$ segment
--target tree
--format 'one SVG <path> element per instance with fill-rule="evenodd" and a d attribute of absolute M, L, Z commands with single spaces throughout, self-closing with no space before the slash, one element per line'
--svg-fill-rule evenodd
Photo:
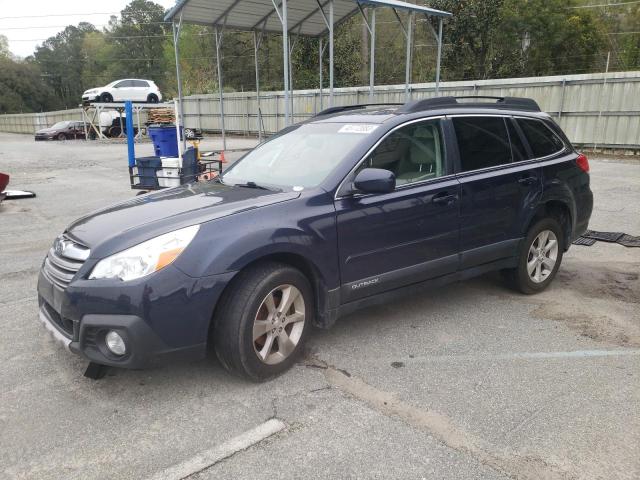
<path fill-rule="evenodd" d="M 84 89 L 82 73 L 87 60 L 83 54 L 84 37 L 87 33 L 96 32 L 95 28 L 91 23 L 82 22 L 75 26 L 68 26 L 61 32 L 45 41 L 42 46 L 37 47 L 34 57 L 36 62 L 42 71 L 42 75 L 58 95 L 61 101 L 61 105 L 66 108 L 77 106 Z"/>
<path fill-rule="evenodd" d="M 169 41 L 170 35 L 169 27 L 164 21 L 164 7 L 148 0 L 134 0 L 122 10 L 120 19 L 107 33 L 107 40 L 113 43 L 113 52 L 122 77 L 145 78 L 153 80 L 159 85 L 161 89 L 165 86 L 165 76 L 166 66 L 164 52 L 164 44 Z"/>
<path fill-rule="evenodd" d="M 52 90 L 42 79 L 38 66 L 29 61 L 15 60 L 6 55 L 0 55 L 0 113 L 13 113 L 52 110 L 57 107 L 57 101 Z"/>
<path fill-rule="evenodd" d="M 7 37 L 3 35 L 0 35 L 0 58 L 2 57 L 9 58 L 12 56 L 10 50 L 9 51 L 8 41 Z"/>

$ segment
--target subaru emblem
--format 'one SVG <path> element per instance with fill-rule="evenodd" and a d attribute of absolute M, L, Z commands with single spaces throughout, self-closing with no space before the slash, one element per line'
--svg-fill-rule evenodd
<path fill-rule="evenodd" d="M 62 256 L 65 248 L 65 244 L 64 241 L 61 237 L 57 237 L 54 243 L 54 252 L 58 255 Z"/>

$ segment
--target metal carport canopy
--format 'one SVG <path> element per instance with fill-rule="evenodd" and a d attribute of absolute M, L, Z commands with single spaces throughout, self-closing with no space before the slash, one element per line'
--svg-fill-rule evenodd
<path fill-rule="evenodd" d="M 282 25 L 275 8 L 276 4 L 280 9 L 281 1 L 263 0 L 181 0 L 166 14 L 165 21 L 177 20 L 181 14 L 183 22 L 210 26 L 218 26 L 238 30 L 254 30 L 282 34 Z M 298 35 L 317 37 L 329 33 L 320 6 L 325 10 L 329 8 L 330 0 L 318 2 L 314 0 L 289 0 L 287 3 L 289 32 Z M 339 24 L 359 11 L 358 4 L 364 6 L 392 8 L 439 17 L 450 17 L 450 13 L 397 0 L 333 0 L 334 8 L 334 24 Z"/>
<path fill-rule="evenodd" d="M 184 119 L 182 101 L 182 86 L 179 57 L 179 36 L 183 22 L 215 27 L 216 56 L 223 150 L 227 148 L 224 123 L 223 78 L 220 60 L 224 29 L 253 31 L 254 41 L 256 84 L 256 93 L 258 105 L 258 131 L 261 139 L 261 124 L 259 78 L 257 55 L 265 33 L 283 34 L 283 53 L 285 125 L 289 125 L 292 119 L 290 100 L 293 90 L 292 70 L 290 56 L 295 43 L 290 40 L 291 35 L 319 38 L 319 52 L 320 96 L 322 109 L 322 69 L 324 50 L 321 37 L 328 34 L 329 60 L 329 105 L 333 106 L 334 68 L 334 27 L 359 12 L 362 16 L 370 36 L 370 97 L 373 96 L 375 69 L 375 12 L 378 7 L 390 8 L 394 13 L 406 40 L 405 101 L 410 99 L 409 85 L 411 77 L 412 44 L 413 38 L 413 21 L 416 14 L 438 17 L 438 32 L 427 22 L 437 42 L 436 95 L 439 87 L 443 21 L 450 13 L 397 0 L 181 0 L 166 14 L 165 20 L 173 22 L 173 35 L 181 119 Z M 398 9 L 407 12 L 407 18 L 404 22 L 398 14 Z M 370 14 L 368 19 L 363 7 L 368 7 Z M 183 138 L 183 150 L 186 143 Z"/>

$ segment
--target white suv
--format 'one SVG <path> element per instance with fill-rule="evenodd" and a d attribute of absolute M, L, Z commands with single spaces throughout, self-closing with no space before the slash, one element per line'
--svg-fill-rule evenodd
<path fill-rule="evenodd" d="M 83 103 L 100 102 L 107 103 L 124 101 L 128 100 L 140 102 L 145 102 L 156 103 L 162 100 L 162 96 L 156 84 L 152 80 L 136 79 L 124 79 L 117 80 L 103 87 L 90 89 L 85 91 L 82 96 Z"/>

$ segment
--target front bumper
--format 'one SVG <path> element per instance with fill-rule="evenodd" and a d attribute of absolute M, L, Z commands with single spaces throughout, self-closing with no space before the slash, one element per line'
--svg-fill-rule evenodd
<path fill-rule="evenodd" d="M 218 298 L 233 274 L 226 274 L 196 279 L 187 276 L 174 267 L 170 266 L 139 281 L 128 282 L 75 279 L 64 289 L 52 283 L 41 270 L 38 282 L 39 318 L 55 339 L 67 349 L 95 363 L 125 368 L 143 368 L 181 358 L 194 359 L 205 357 L 210 321 Z M 108 351 L 104 339 L 109 330 L 116 330 L 125 341 L 128 349 L 124 356 L 117 356 Z"/>
<path fill-rule="evenodd" d="M 99 95 L 93 94 L 91 95 L 83 95 L 82 98 L 82 102 L 86 104 L 87 103 L 94 102 L 98 102 L 100 99 Z"/>

